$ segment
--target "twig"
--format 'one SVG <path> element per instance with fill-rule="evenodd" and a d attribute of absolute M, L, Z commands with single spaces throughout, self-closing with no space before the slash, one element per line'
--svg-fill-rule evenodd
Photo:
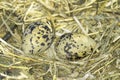
<path fill-rule="evenodd" d="M 73 18 L 77 23 L 80 28 L 85 35 L 89 35 L 87 33 L 80 22 L 78 20 L 76 16 L 73 16 Z"/>

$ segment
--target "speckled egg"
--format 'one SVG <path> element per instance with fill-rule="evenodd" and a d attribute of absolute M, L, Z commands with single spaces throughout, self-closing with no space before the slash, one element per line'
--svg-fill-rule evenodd
<path fill-rule="evenodd" d="M 91 38 L 87 36 L 82 34 L 72 33 L 67 33 L 63 35 L 56 41 L 55 48 L 56 54 L 57 54 L 59 58 L 64 59 L 66 58 L 71 59 L 79 59 L 79 58 L 87 56 L 87 55 L 92 53 L 94 48 L 95 48 L 96 44 L 96 42 Z"/>
<path fill-rule="evenodd" d="M 22 37 L 22 49 L 25 54 L 38 54 L 44 51 L 49 48 L 53 41 L 54 37 L 54 30 L 50 23 L 46 22 L 35 22 L 31 24 L 26 28 L 26 29 Z"/>

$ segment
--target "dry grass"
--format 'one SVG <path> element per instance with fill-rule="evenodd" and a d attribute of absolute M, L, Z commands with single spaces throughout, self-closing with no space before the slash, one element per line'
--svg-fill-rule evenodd
<path fill-rule="evenodd" d="M 0 58 L 0 80 L 54 80 L 119 80 L 120 78 L 120 1 L 118 0 L 1 0 L 0 3 Z M 34 56 L 33 58 L 26 56 L 25 55 L 20 49 L 21 49 L 21 37 L 23 32 L 27 25 L 35 21 L 44 19 L 46 18 L 52 21 L 54 25 L 54 27 L 56 31 L 56 37 L 58 37 L 63 34 L 67 32 L 80 32 L 90 36 L 91 37 L 97 42 L 97 47 L 95 48 L 96 52 L 93 54 L 89 56 L 79 60 L 74 61 L 64 60 L 57 60 L 56 58 L 56 54 L 54 50 L 54 44 L 46 51 L 42 54 Z M 12 35 L 9 39 L 5 41 L 3 38 L 4 36 L 8 31 Z M 19 26 L 13 31 L 10 29 L 15 25 Z"/>

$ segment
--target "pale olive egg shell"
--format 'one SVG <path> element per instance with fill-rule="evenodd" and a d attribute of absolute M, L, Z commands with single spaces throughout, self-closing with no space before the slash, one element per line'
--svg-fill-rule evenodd
<path fill-rule="evenodd" d="M 85 35 L 81 34 L 73 33 L 74 34 L 70 33 L 65 33 L 67 34 L 62 35 L 57 41 L 55 45 L 55 50 L 59 58 L 67 58 L 65 57 L 70 58 L 72 58 L 85 57 L 86 55 L 91 53 L 93 49 L 94 47 L 95 49 L 96 43 L 92 38 L 91 38 Z"/>
<path fill-rule="evenodd" d="M 40 53 L 44 51 L 49 48 L 53 41 L 54 37 L 54 33 L 53 26 L 52 28 L 49 24 L 41 22 L 35 22 L 33 23 L 27 27 L 27 28 L 24 33 L 22 37 L 22 49 L 25 54 L 35 54 Z"/>

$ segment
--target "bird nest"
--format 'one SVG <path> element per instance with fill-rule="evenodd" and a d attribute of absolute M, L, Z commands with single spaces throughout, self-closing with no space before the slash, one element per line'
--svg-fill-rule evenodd
<path fill-rule="evenodd" d="M 1 0 L 0 3 L 0 37 L 0 80 L 119 80 L 120 78 L 120 1 L 118 0 Z M 40 20 L 44 20 L 42 19 L 47 19 L 51 21 L 54 26 L 55 32 L 55 39 L 52 45 L 46 51 L 42 52 L 37 55 L 26 55 L 21 49 L 22 39 L 22 35 L 27 27 L 30 23 Z M 54 49 L 55 47 L 56 38 L 57 38 L 64 34 L 71 32 L 69 33 L 78 32 L 86 35 L 94 39 L 97 44 L 95 48 L 94 47 L 94 52 L 90 55 L 76 60 L 62 59 L 58 59 L 57 54 Z"/>

